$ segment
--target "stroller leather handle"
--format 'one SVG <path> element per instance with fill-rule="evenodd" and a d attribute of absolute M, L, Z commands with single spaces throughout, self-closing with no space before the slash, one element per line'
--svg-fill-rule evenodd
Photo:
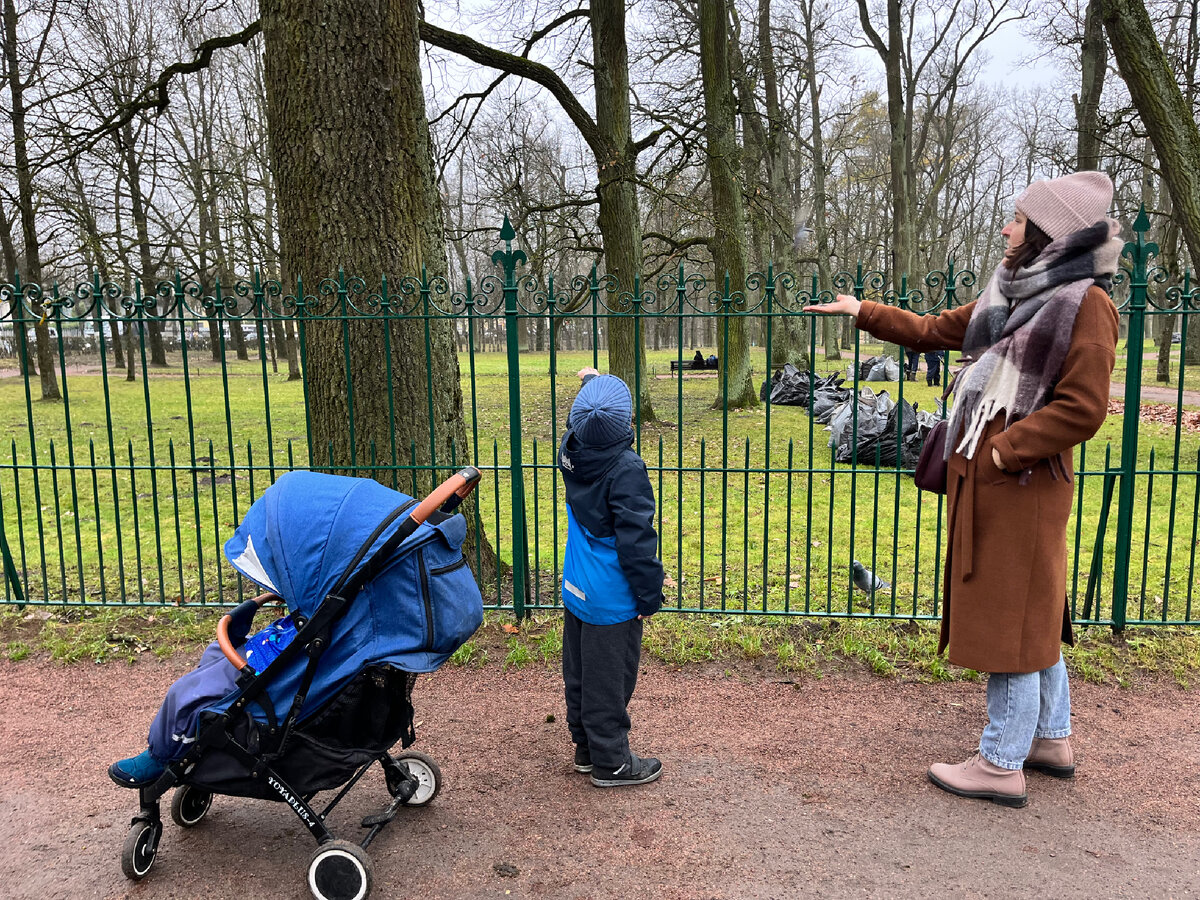
<path fill-rule="evenodd" d="M 234 647 L 229 635 L 229 629 L 234 617 L 234 613 L 227 613 L 219 621 L 217 627 L 217 643 L 226 658 L 239 672 L 248 668 L 248 664 Z M 273 600 L 282 600 L 278 596 L 272 593 L 264 593 L 246 602 L 243 606 L 252 603 L 257 609 L 261 609 L 265 604 Z M 235 612 L 241 611 L 241 605 Z"/>
<path fill-rule="evenodd" d="M 410 513 L 410 517 L 416 525 L 420 525 L 436 510 L 440 509 L 444 512 L 452 512 L 475 488 L 481 479 L 481 472 L 473 466 L 467 466 L 448 478 L 436 488 Z"/>

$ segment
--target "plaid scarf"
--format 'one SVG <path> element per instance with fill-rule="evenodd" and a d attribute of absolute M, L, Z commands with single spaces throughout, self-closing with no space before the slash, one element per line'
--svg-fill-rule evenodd
<path fill-rule="evenodd" d="M 1084 294 L 1094 283 L 1109 292 L 1124 244 L 1117 236 L 1121 227 L 1115 220 L 1105 219 L 1051 242 L 1030 265 L 1014 271 L 1000 264 L 977 301 L 963 339 L 963 367 L 954 388 L 955 402 L 947 427 L 946 456 L 955 450 L 972 459 L 988 423 L 999 413 L 1006 413 L 1005 429 L 1046 404 L 1069 348 L 1075 320 Z"/>

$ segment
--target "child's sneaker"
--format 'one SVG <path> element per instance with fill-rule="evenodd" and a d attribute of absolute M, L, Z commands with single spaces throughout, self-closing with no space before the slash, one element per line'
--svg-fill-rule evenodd
<path fill-rule="evenodd" d="M 631 752 L 630 760 L 615 770 L 610 770 L 595 765 L 591 774 L 591 782 L 595 787 L 610 787 L 645 784 L 657 780 L 662 772 L 662 764 L 657 758 L 642 759 Z"/>
<path fill-rule="evenodd" d="M 120 786 L 132 788 L 141 788 L 153 784 L 166 771 L 167 763 L 160 761 L 151 755 L 150 751 L 147 749 L 137 756 L 117 761 L 109 767 L 108 772 L 111 779 Z"/>
<path fill-rule="evenodd" d="M 585 773 L 591 773 L 593 770 L 593 765 L 591 760 L 589 747 L 587 745 L 575 744 L 574 761 L 574 768 L 576 772 Z"/>

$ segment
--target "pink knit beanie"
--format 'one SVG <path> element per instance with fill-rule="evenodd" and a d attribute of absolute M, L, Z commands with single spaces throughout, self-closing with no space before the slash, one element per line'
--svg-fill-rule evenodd
<path fill-rule="evenodd" d="M 1087 227 L 1106 217 L 1111 204 L 1114 190 L 1112 182 L 1106 174 L 1096 171 L 1083 171 L 1054 179 L 1038 181 L 1031 184 L 1016 198 L 1015 207 L 1053 240 Z"/>

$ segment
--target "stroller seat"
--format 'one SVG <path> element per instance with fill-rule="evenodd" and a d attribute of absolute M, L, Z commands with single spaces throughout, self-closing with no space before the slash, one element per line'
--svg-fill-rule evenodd
<path fill-rule="evenodd" d="M 420 502 L 369 480 L 307 472 L 287 472 L 254 503 L 224 549 L 233 568 L 270 592 L 238 605 L 218 626 L 217 643 L 229 664 L 233 688 L 201 711 L 193 745 L 154 784 L 140 789 L 140 808 L 125 842 L 121 865 L 127 876 L 138 881 L 151 871 L 162 832 L 159 799 L 173 787 L 172 819 L 183 828 L 199 824 L 216 794 L 279 801 L 290 807 L 319 844 L 308 865 L 308 885 L 317 900 L 363 900 L 370 891 L 372 872 L 366 848 L 402 807 L 428 804 L 440 787 L 440 770 L 430 758 L 407 749 L 414 741 L 412 691 L 418 673 L 433 671 L 470 637 L 482 622 L 482 597 L 461 551 L 466 521 L 453 510 L 479 483 L 479 471 L 468 466 Z M 325 817 L 376 761 L 382 766 L 392 800 L 388 808 L 362 822 L 368 831 L 361 843 L 335 839 L 325 824 Z M 270 600 L 283 599 L 296 626 L 296 635 L 260 673 L 239 654 L 257 610 Z M 319 813 L 309 804 L 317 792 L 341 789 Z M 405 752 L 392 756 L 389 752 L 397 742 Z"/>

